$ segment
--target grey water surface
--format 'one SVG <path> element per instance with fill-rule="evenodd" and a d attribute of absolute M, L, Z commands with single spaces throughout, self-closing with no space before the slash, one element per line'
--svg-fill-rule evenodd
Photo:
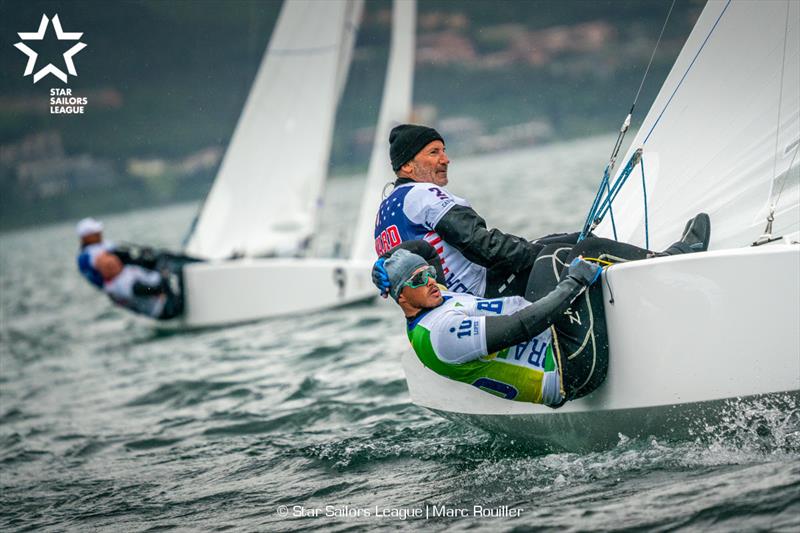
<path fill-rule="evenodd" d="M 400 529 L 459 530 L 800 530 L 800 414 L 797 406 L 751 408 L 724 418 L 693 441 L 677 442 L 620 437 L 616 447 L 589 453 L 550 453 L 500 435 L 492 435 L 444 420 L 411 404 L 399 360 L 407 346 L 400 310 L 385 302 L 218 329 L 165 333 L 113 306 L 79 277 L 74 266 L 76 240 L 71 222 L 0 235 L 0 530 L 243 530 L 247 531 Z M 590 203 L 614 138 L 599 137 L 527 150 L 453 160 L 449 190 L 469 199 L 490 225 L 531 238 L 578 227 Z M 177 248 L 197 206 L 193 204 L 132 212 L 106 218 L 107 235 L 113 239 Z M 323 209 L 318 253 L 330 253 L 355 219 L 362 177 L 330 180 Z"/>

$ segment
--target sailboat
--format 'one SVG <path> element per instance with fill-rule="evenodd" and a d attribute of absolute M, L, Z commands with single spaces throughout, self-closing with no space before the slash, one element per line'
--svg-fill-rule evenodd
<path fill-rule="evenodd" d="M 613 178 L 601 185 L 606 197 L 590 215 L 596 234 L 655 249 L 667 247 L 684 221 L 701 211 L 711 214 L 713 238 L 708 252 L 619 264 L 606 268 L 602 281 L 610 349 L 607 379 L 594 393 L 557 409 L 501 399 L 471 386 L 445 379 L 426 369 L 412 352 L 404 353 L 403 364 L 413 402 L 446 417 L 512 436 L 548 449 L 589 449 L 615 444 L 620 436 L 684 438 L 715 422 L 721 414 L 745 404 L 776 404 L 790 410 L 800 406 L 800 117 L 800 3 L 792 1 L 709 0 Z"/>
<path fill-rule="evenodd" d="M 364 252 L 372 247 L 370 232 L 361 230 L 366 212 L 375 212 L 380 201 L 379 183 L 390 181 L 386 140 L 393 123 L 407 120 L 411 106 L 411 78 L 413 69 L 415 2 L 395 2 L 390 57 L 373 151 L 352 254 L 346 258 L 316 258 L 302 257 L 315 230 L 316 216 L 326 178 L 337 104 L 344 88 L 363 4 L 363 0 L 286 0 L 220 169 L 186 244 L 185 253 L 206 260 L 183 267 L 185 310 L 179 322 L 186 327 L 215 326 L 324 309 L 375 298 L 375 291 L 370 279 L 372 256 Z"/>

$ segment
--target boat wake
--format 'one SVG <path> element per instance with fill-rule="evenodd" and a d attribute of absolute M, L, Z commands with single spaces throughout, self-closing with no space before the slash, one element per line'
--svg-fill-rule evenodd
<path fill-rule="evenodd" d="M 395 473 L 414 463 L 424 466 L 413 471 L 424 472 L 409 505 L 517 506 L 525 509 L 523 523 L 569 530 L 619 528 L 727 527 L 736 529 L 768 524 L 773 528 L 792 528 L 800 524 L 798 493 L 800 486 L 800 413 L 794 397 L 730 401 L 717 423 L 700 426 L 690 440 L 668 441 L 654 437 L 634 438 L 619 434 L 617 444 L 607 450 L 584 453 L 549 453 L 524 441 L 442 421 L 407 408 L 397 423 L 386 419 L 362 425 L 350 437 L 304 447 L 298 450 L 303 457 L 317 461 L 345 477 L 372 472 L 369 493 L 375 498 L 396 488 Z M 369 499 L 362 493 L 354 499 Z"/>
<path fill-rule="evenodd" d="M 691 431 L 697 438 L 699 442 L 708 442 L 709 446 L 723 453 L 731 449 L 738 453 L 750 454 L 757 453 L 767 454 L 780 453 L 800 453 L 800 410 L 795 396 L 788 394 L 760 398 L 728 400 L 720 415 L 719 421 L 712 424 L 704 423 L 701 429 Z"/>

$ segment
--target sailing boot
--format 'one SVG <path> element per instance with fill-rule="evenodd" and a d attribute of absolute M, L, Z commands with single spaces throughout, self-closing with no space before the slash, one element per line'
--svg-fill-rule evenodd
<path fill-rule="evenodd" d="M 711 228 L 710 219 L 708 215 L 704 213 L 700 213 L 687 222 L 684 229 L 680 240 L 670 246 L 662 252 L 653 255 L 658 257 L 706 251 L 709 245 Z"/>

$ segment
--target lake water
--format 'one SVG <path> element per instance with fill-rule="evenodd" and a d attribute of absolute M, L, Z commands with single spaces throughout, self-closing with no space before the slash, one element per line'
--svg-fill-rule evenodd
<path fill-rule="evenodd" d="M 0 235 L 0 530 L 215 530 L 278 531 L 304 529 L 547 530 L 672 529 L 797 531 L 800 527 L 800 413 L 794 408 L 765 413 L 767 422 L 750 426 L 748 413 L 721 420 L 702 441 L 669 442 L 621 436 L 616 447 L 590 453 L 552 453 L 444 420 L 411 404 L 399 360 L 407 348 L 400 310 L 386 302 L 220 329 L 167 334 L 113 306 L 79 277 L 74 264 L 76 241 L 71 223 Z M 469 199 L 490 224 L 529 238 L 581 225 L 614 138 L 603 137 L 453 161 L 450 190 Z M 108 238 L 177 248 L 195 210 L 194 203 L 105 217 Z M 360 188 L 360 178 L 342 178 L 329 183 L 317 250 L 329 253 L 354 221 Z"/>

